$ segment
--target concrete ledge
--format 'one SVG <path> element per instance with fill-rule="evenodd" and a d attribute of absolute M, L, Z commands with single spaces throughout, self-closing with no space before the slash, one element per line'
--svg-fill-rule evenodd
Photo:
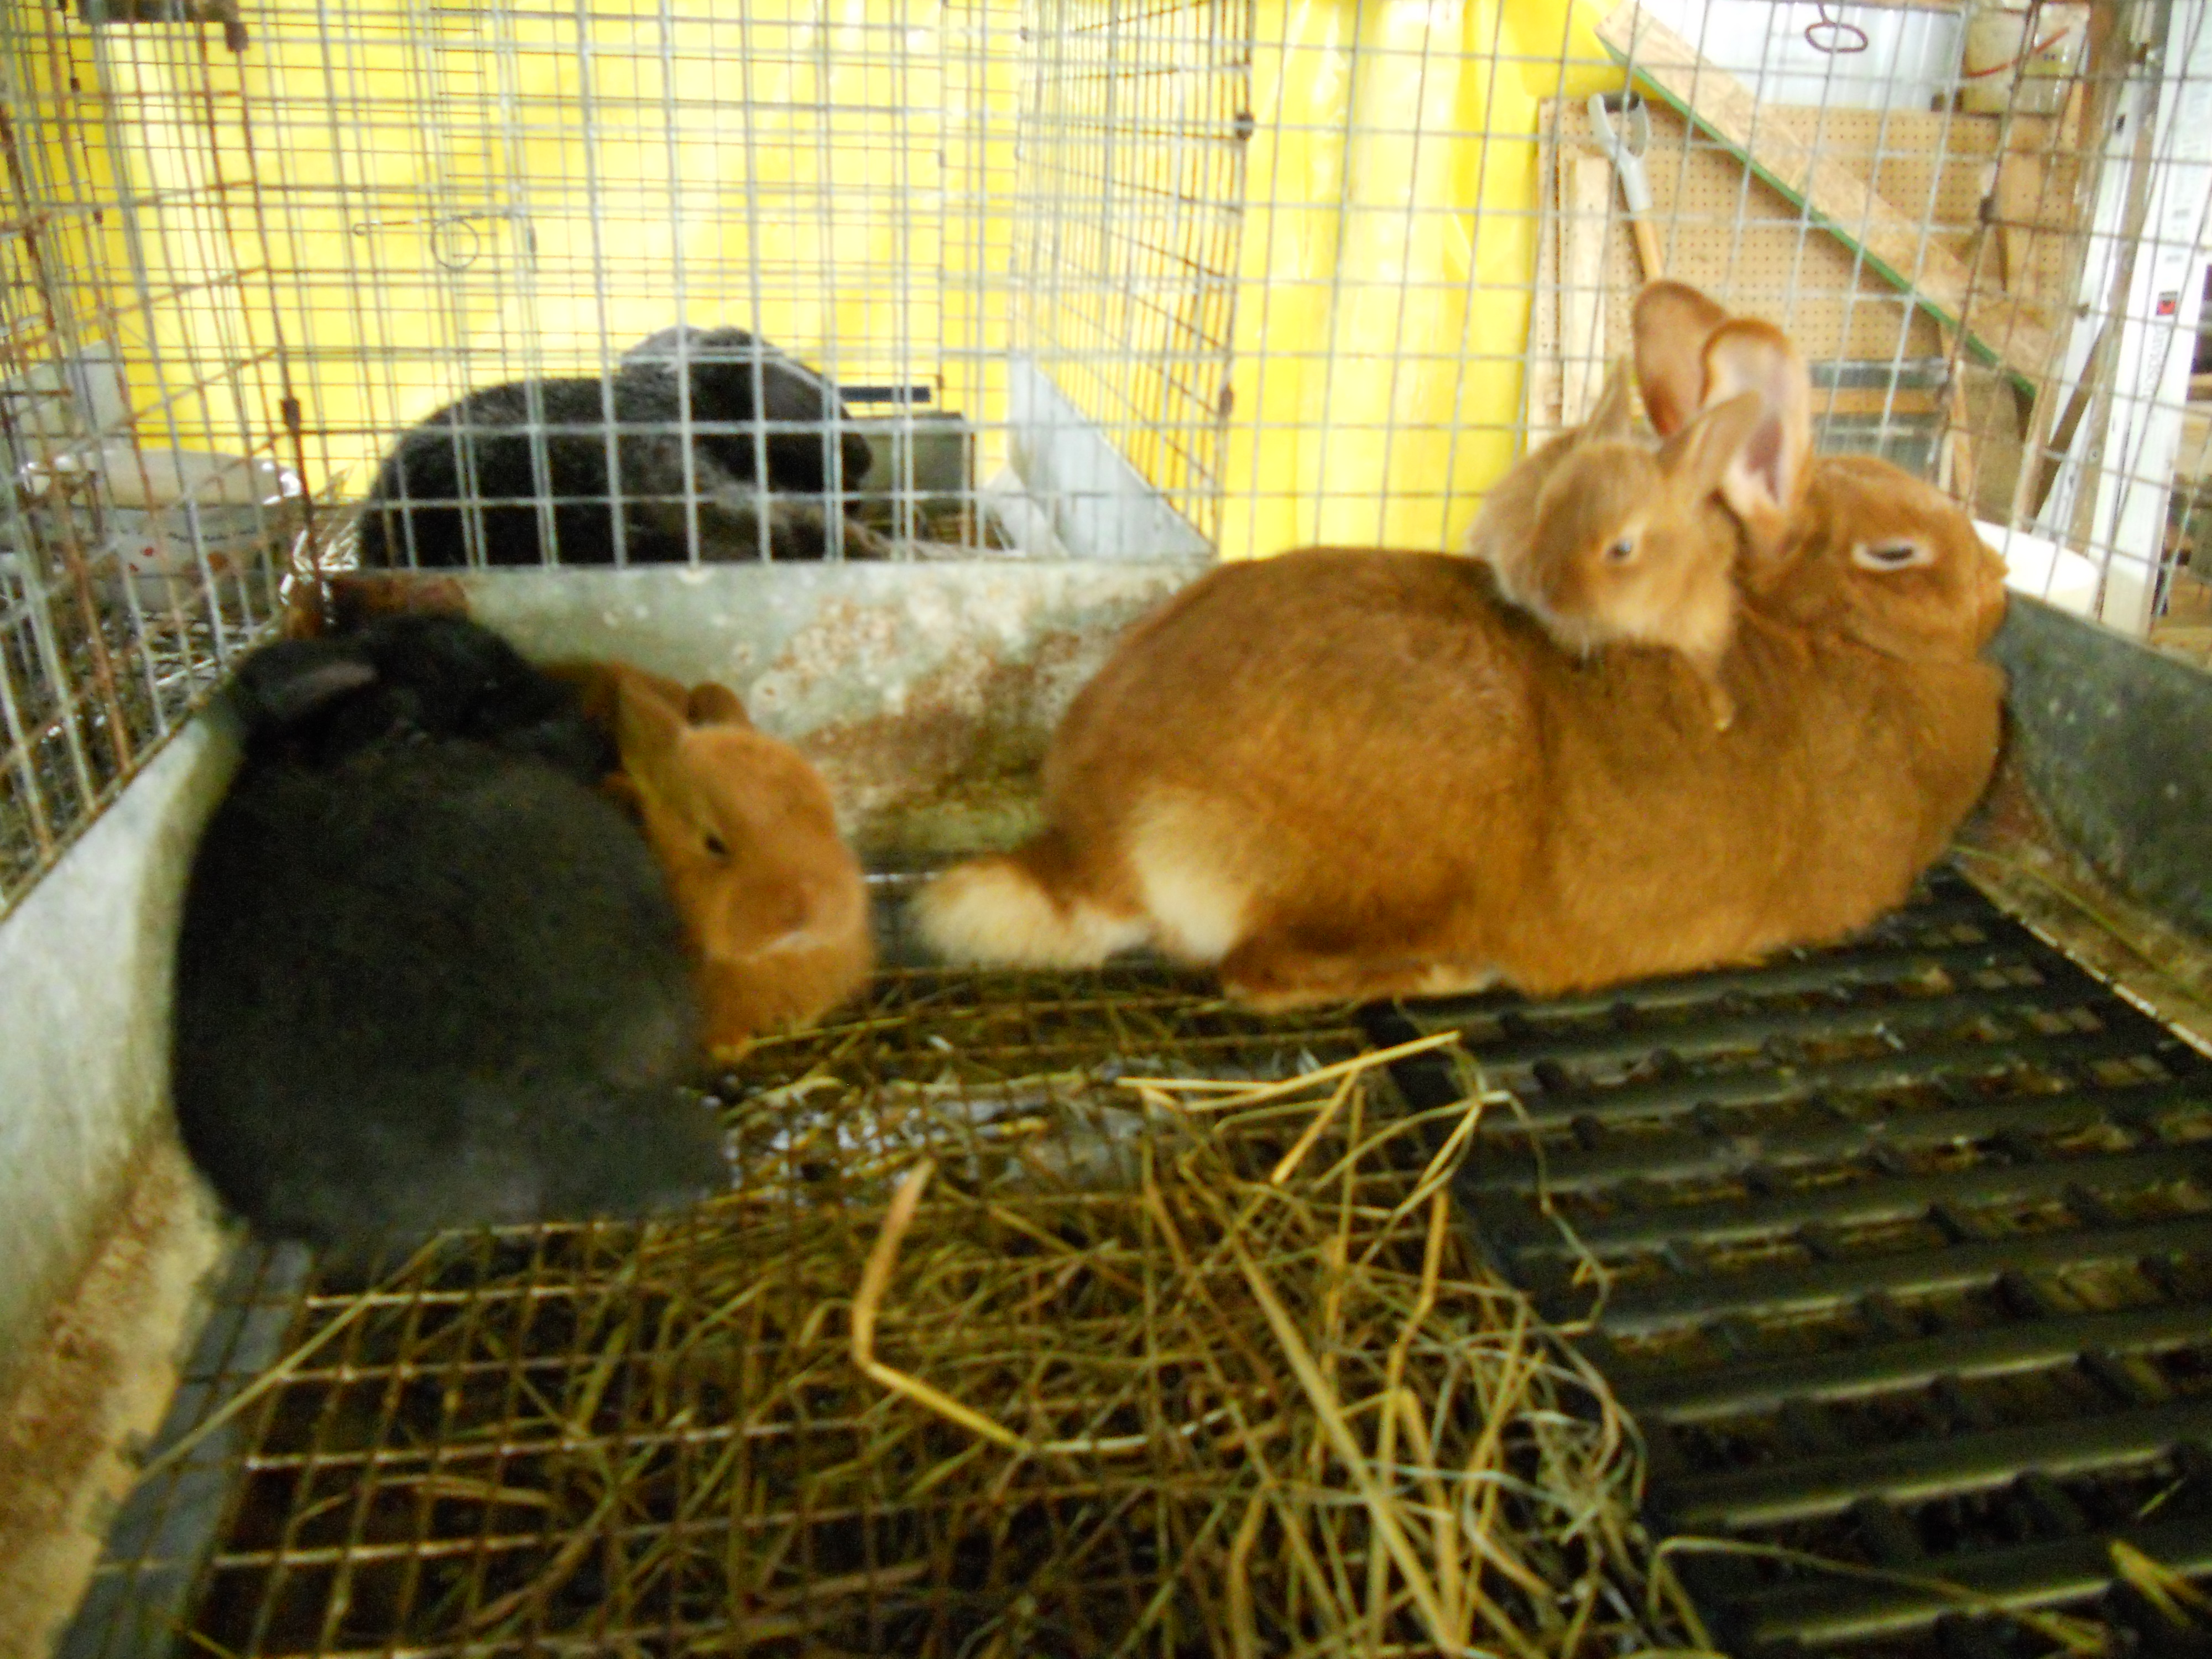
<path fill-rule="evenodd" d="M 194 719 L 124 791 L 0 923 L 0 1389 L 10 1389 L 56 1298 L 80 1277 L 112 1221 L 131 1169 L 167 1110 L 170 1001 L 174 941 L 191 853 L 237 763 L 236 736 L 225 719 Z"/>
<path fill-rule="evenodd" d="M 1012 844 L 1033 825 L 1037 771 L 1050 735 L 1073 696 L 1100 666 L 1123 629 L 1208 568 L 1212 561 L 1176 560 L 860 563 L 473 573 L 459 580 L 471 615 L 536 659 L 616 656 L 689 683 L 714 678 L 740 691 L 761 729 L 794 743 L 826 775 L 848 836 L 872 860 Z"/>
<path fill-rule="evenodd" d="M 2012 741 L 2028 787 L 2059 834 L 2123 891 L 2201 939 L 2212 940 L 2212 675 L 2112 630 L 2015 594 L 1991 653 L 2013 678 L 2008 701 Z"/>

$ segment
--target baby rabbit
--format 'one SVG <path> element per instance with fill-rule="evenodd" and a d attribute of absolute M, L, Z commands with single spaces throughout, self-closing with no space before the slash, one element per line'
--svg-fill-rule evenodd
<path fill-rule="evenodd" d="M 743 330 L 671 328 L 631 349 L 612 374 L 507 383 L 480 389 L 437 411 L 409 432 L 381 465 L 360 522 L 362 565 L 466 565 L 476 538 L 485 564 L 536 564 L 556 552 L 563 563 L 612 563 L 619 517 L 625 555 L 634 562 L 678 562 L 690 556 L 689 508 L 695 501 L 702 544 L 729 556 L 752 557 L 760 545 L 760 489 L 797 495 L 788 517 L 770 506 L 771 551 L 782 557 L 821 557 L 828 548 L 828 515 L 843 514 L 847 495 L 870 464 L 866 442 L 849 429 L 827 441 L 848 413 L 833 387 L 817 374 Z M 811 429 L 769 431 L 757 459 L 756 407 L 764 422 Z M 541 545 L 539 501 L 550 503 L 556 548 Z M 610 416 L 617 464 L 609 476 Z M 682 425 L 688 384 L 690 427 Z"/>
<path fill-rule="evenodd" d="M 1584 657 L 1607 646 L 1626 643 L 1669 648 L 1683 656 L 1698 676 L 1717 730 L 1734 723 L 1735 702 L 1722 681 L 1721 665 L 1735 631 L 1737 602 L 1733 574 L 1739 530 L 1715 492 L 1723 474 L 1761 422 L 1761 403 L 1749 394 L 1704 412 L 1661 446 L 1638 437 L 1632 424 L 1626 363 L 1614 364 L 1589 422 L 1548 442 L 1509 472 L 1490 493 L 1464 545 L 1466 552 L 1492 565 L 1501 596 L 1530 613 L 1562 648 Z"/>
<path fill-rule="evenodd" d="M 838 835 L 830 797 L 818 774 L 794 750 L 753 729 L 737 695 L 714 684 L 686 688 L 623 664 L 564 671 L 586 685 L 586 706 L 610 719 L 623 768 L 613 786 L 633 801 L 673 896 L 696 971 L 709 1048 L 724 1049 L 760 1032 L 811 1023 L 862 986 L 874 965 L 867 902 L 860 866 Z"/>
<path fill-rule="evenodd" d="M 1533 529 L 1525 547 L 1492 557 L 1502 593 L 1532 613 L 1557 643 L 1583 656 L 1608 645 L 1628 643 L 1669 648 L 1683 656 L 1699 678 L 1716 729 L 1727 729 L 1735 720 L 1735 702 L 1722 681 L 1722 663 L 1735 634 L 1738 603 L 1734 575 L 1739 533 L 1735 522 L 1716 493 L 1721 477 L 1764 420 L 1761 399 L 1748 392 L 1702 412 L 1656 449 L 1630 435 L 1589 435 L 1554 467 L 1538 494 Z"/>
<path fill-rule="evenodd" d="M 251 755 L 329 766 L 363 750 L 428 737 L 466 738 L 541 760 L 581 783 L 594 784 L 617 763 L 611 740 L 586 714 L 574 687 L 534 669 L 501 637 L 459 615 L 401 612 L 378 617 L 350 632 L 278 641 L 255 653 L 242 664 L 231 695 L 246 726 Z"/>
<path fill-rule="evenodd" d="M 255 749 L 198 846 L 187 886 L 176 964 L 172 1087 L 184 1143 L 224 1199 L 265 1235 L 349 1248 L 444 1228 L 651 1213 L 713 1194 L 727 1182 L 720 1135 L 711 1115 L 678 1085 L 696 1054 L 699 1017 L 677 916 L 650 851 L 616 805 L 536 757 L 451 736 L 421 734 L 333 750 L 328 764 L 284 758 L 267 725 L 322 714 L 324 702 L 375 692 L 289 653 L 241 704 Z M 301 664 L 306 685 L 281 684 L 286 659 Z"/>
<path fill-rule="evenodd" d="M 1632 432 L 1632 384 L 1626 359 L 1610 364 L 1597 401 L 1583 424 L 1557 434 L 1523 458 L 1492 485 L 1462 544 L 1462 551 L 1501 570 L 1528 544 L 1536 527 L 1538 500 L 1544 486 L 1558 467 L 1589 438 L 1598 436 L 1625 438 Z"/>
<path fill-rule="evenodd" d="M 1707 329 L 1662 307 L 1638 312 L 1638 327 L 1695 328 L 1670 354 L 1697 381 L 1668 387 L 1688 418 L 1740 389 L 1780 388 L 1719 486 L 1729 505 L 1770 490 L 1762 520 L 1783 529 L 1742 597 L 1759 625 L 1741 629 L 1728 659 L 1731 681 L 1748 692 L 1728 735 L 1677 718 L 1678 665 L 1652 652 L 1609 652 L 1577 665 L 1528 617 L 1500 604 L 1487 571 L 1452 556 L 1321 548 L 1220 566 L 1129 631 L 1061 721 L 1044 764 L 1044 830 L 1019 849 L 959 865 L 925 889 L 915 907 L 923 938 L 952 959 L 1078 967 L 1143 943 L 1219 971 L 1228 993 L 1260 1007 L 1460 991 L 1504 981 L 1534 996 L 1704 968 L 1849 933 L 1899 902 L 1980 794 L 1996 758 L 2004 677 L 1978 655 L 2004 614 L 2002 568 L 1959 508 L 1924 486 L 1879 491 L 1838 468 L 1808 479 L 1810 382 L 1786 339 L 1743 328 L 1730 337 L 1749 386 L 1708 372 Z"/>

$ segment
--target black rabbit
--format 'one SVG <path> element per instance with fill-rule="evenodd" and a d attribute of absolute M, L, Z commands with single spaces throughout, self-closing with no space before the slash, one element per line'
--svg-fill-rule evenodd
<path fill-rule="evenodd" d="M 246 728 L 248 752 L 257 759 L 283 758 L 328 765 L 369 746 L 422 737 L 468 738 L 543 760 L 581 782 L 593 785 L 620 765 L 611 735 L 586 717 L 575 687 L 537 671 L 499 635 L 461 617 L 400 612 L 379 617 L 349 633 L 276 642 L 252 654 L 241 664 L 231 696 Z"/>
<path fill-rule="evenodd" d="M 629 350 L 611 375 L 518 381 L 480 389 L 439 410 L 408 433 L 381 465 L 361 520 L 360 557 L 363 566 L 465 565 L 473 536 L 489 565 L 533 565 L 543 562 L 539 501 L 549 503 L 561 562 L 604 565 L 616 558 L 615 501 L 619 501 L 625 556 L 632 562 L 676 562 L 689 558 L 690 504 L 695 501 L 703 557 L 757 557 L 764 470 L 770 551 L 777 557 L 821 557 L 828 548 L 830 517 L 842 515 L 870 459 L 866 441 L 848 429 L 829 438 L 848 414 L 834 387 L 820 375 L 743 330 L 664 329 Z M 607 466 L 611 410 L 617 454 L 612 491 Z M 763 422 L 812 428 L 762 432 L 754 424 L 757 406 Z M 681 399 L 687 376 L 691 397 L 688 447 Z M 849 521 L 845 528 L 858 546 L 872 547 L 873 539 Z"/>
<path fill-rule="evenodd" d="M 383 680 L 331 672 L 330 659 L 281 648 L 242 675 L 254 747 L 195 855 L 179 944 L 173 1021 L 173 1091 L 185 1144 L 226 1200 L 266 1235 L 349 1248 L 444 1228 L 650 1213 L 708 1195 L 726 1182 L 720 1136 L 711 1115 L 678 1086 L 698 1053 L 699 1014 L 680 927 L 660 873 L 635 826 L 580 780 L 533 754 L 399 723 L 374 736 L 308 744 L 311 759 L 270 750 L 277 731 L 326 718 L 328 702 L 385 696 Z"/>

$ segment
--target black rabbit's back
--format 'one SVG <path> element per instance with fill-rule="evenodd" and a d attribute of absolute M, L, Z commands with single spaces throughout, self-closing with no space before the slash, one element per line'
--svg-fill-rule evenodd
<path fill-rule="evenodd" d="M 643 839 L 610 803 L 538 761 L 463 741 L 425 740 L 362 750 L 331 767 L 251 763 L 210 823 L 191 872 L 178 953 L 173 1057 L 176 1108 L 186 1145 L 227 1200 L 268 1232 L 324 1240 L 580 1213 L 635 1213 L 711 1191 L 722 1167 L 712 1123 L 675 1086 L 695 1055 L 699 1018 L 677 916 Z"/>
<path fill-rule="evenodd" d="M 615 502 L 620 501 L 627 558 L 664 562 L 687 556 L 682 538 L 669 532 L 672 513 L 679 516 L 687 488 L 676 389 L 671 374 L 647 365 L 625 365 L 610 380 L 586 377 L 514 382 L 479 389 L 438 410 L 410 431 L 381 465 L 362 520 L 361 559 L 365 566 L 404 565 L 448 566 L 466 562 L 470 539 L 479 537 L 485 563 L 534 566 L 553 553 L 563 562 L 604 563 L 614 560 Z M 720 461 L 702 448 L 694 453 L 691 484 L 702 494 L 728 481 Z M 541 550 L 540 501 L 550 506 L 555 544 Z M 608 437 L 612 431 L 617 472 L 610 474 Z"/>
<path fill-rule="evenodd" d="M 233 695 L 246 724 L 249 752 L 258 759 L 286 759 L 328 766 L 367 748 L 421 738 L 465 738 L 541 759 L 580 781 L 594 785 L 619 765 L 611 738 L 586 716 L 575 687 L 538 672 L 499 635 L 461 616 L 405 613 L 376 618 L 353 633 L 276 642 L 251 654 L 241 665 Z"/>
<path fill-rule="evenodd" d="M 616 503 L 619 501 L 624 556 L 640 563 L 683 561 L 690 556 L 689 503 L 734 495 L 759 478 L 764 453 L 768 489 L 815 499 L 817 507 L 841 514 L 870 462 L 866 442 L 852 431 L 835 432 L 847 410 L 829 381 L 742 330 L 666 329 L 633 349 L 610 375 L 516 381 L 481 388 L 443 407 L 407 433 L 380 467 L 360 523 L 360 559 L 365 566 L 455 566 L 466 563 L 473 540 L 489 565 L 538 565 L 549 553 L 568 563 L 610 563 L 616 558 Z M 805 422 L 819 430 L 767 432 L 755 422 Z M 550 508 L 554 546 L 542 547 L 540 501 Z M 819 556 L 819 549 L 790 542 L 779 550 L 786 556 Z M 830 468 L 834 441 L 840 477 Z"/>
<path fill-rule="evenodd" d="M 463 741 L 428 741 L 358 754 L 328 769 L 281 765 L 249 770 L 216 814 L 196 869 L 185 921 L 257 952 L 228 959 L 227 979 L 259 979 L 267 997 L 284 997 L 296 978 L 282 959 L 297 954 L 343 990 L 348 1018 L 337 1024 L 349 1053 L 412 1064 L 464 1054 L 478 1066 L 560 1064 L 628 1083 L 676 1073 L 693 1038 L 680 1015 L 690 999 L 679 922 L 644 840 L 611 803 L 538 763 Z M 254 937 L 280 918 L 299 923 L 289 940 Z M 633 1057 L 617 1072 L 602 1066 L 599 1057 L 615 1048 Z"/>
<path fill-rule="evenodd" d="M 743 430 L 757 406 L 763 422 L 837 427 L 850 415 L 832 382 L 741 328 L 706 329 L 678 326 L 659 331 L 624 355 L 628 365 L 662 367 L 667 371 L 666 396 L 674 405 L 678 362 L 689 369 L 694 422 L 704 423 L 699 441 L 738 481 L 755 478 L 756 434 Z M 770 485 L 780 490 L 813 495 L 834 494 L 823 431 L 769 433 L 765 443 Z M 872 463 L 866 440 L 848 428 L 838 435 L 839 489 L 849 491 L 859 484 Z"/>

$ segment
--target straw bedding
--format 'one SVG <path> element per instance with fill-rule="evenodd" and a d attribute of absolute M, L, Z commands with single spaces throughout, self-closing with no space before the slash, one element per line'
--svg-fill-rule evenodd
<path fill-rule="evenodd" d="M 1682 1640 L 1635 1528 L 1636 1449 L 1598 1381 L 1534 1326 L 1525 1304 L 1481 1268 L 1456 1225 L 1447 1189 L 1482 1097 L 1420 1121 L 1395 1103 L 1376 1055 L 1293 1054 L 1238 1076 L 1176 1076 L 1178 1055 L 1008 1073 L 929 1039 L 927 998 L 748 1055 L 723 1091 L 743 1188 L 684 1222 L 425 1250 L 354 1302 L 328 1301 L 291 1376 L 371 1376 L 403 1423 L 349 1431 L 325 1399 L 308 1465 L 281 1493 L 294 1518 L 257 1536 L 249 1495 L 202 1616 L 203 1643 L 289 1623 L 355 1642 L 400 1638 L 412 1652 L 1011 1656 L 1630 1653 Z M 308 1553 L 319 1538 L 346 1561 L 340 1614 L 328 1580 L 268 1623 L 276 1556 Z M 256 1431 L 264 1457 L 310 1432 L 288 1395 Z M 1125 1009 L 1118 1048 L 1144 1047 Z"/>

